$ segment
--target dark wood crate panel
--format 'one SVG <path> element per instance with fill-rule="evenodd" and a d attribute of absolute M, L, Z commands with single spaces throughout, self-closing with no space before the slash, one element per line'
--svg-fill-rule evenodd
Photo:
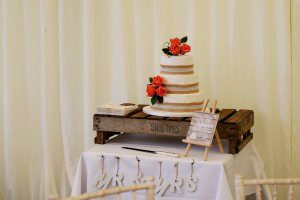
<path fill-rule="evenodd" d="M 93 123 L 94 125 L 94 130 L 97 131 L 97 136 L 95 139 L 95 143 L 100 144 L 104 144 L 107 139 L 111 136 L 123 132 L 129 133 L 144 134 L 159 135 L 178 136 L 185 137 L 189 127 L 191 119 L 190 117 L 166 117 L 154 116 L 143 113 L 142 108 L 147 105 L 139 105 L 139 108 L 133 112 L 125 116 L 119 116 L 101 115 L 95 114 Z M 227 139 L 229 142 L 229 153 L 234 154 L 242 150 L 253 138 L 253 133 L 251 132 L 251 128 L 254 124 L 254 114 L 252 110 L 221 109 L 222 110 L 217 109 L 216 113 L 220 114 L 217 129 L 221 139 Z"/>

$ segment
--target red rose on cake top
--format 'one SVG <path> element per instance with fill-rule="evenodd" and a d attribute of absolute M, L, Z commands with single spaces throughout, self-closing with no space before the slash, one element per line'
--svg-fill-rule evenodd
<path fill-rule="evenodd" d="M 183 43 L 180 48 L 180 52 L 183 56 L 186 52 L 187 53 L 191 51 L 191 47 L 188 45 L 184 43 L 184 45 Z"/>
<path fill-rule="evenodd" d="M 158 87 L 162 86 L 163 82 L 163 77 L 159 76 L 155 76 L 154 78 L 153 76 L 152 84 L 157 87 Z"/>
<path fill-rule="evenodd" d="M 164 44 L 164 48 L 162 50 L 166 55 L 171 56 L 177 56 L 184 55 L 189 52 L 191 51 L 191 47 L 187 44 L 186 45 L 188 38 L 187 36 L 184 37 L 180 39 L 178 38 L 174 38 L 170 39 L 170 42 L 167 42 Z"/>
<path fill-rule="evenodd" d="M 167 94 L 167 90 L 162 86 L 161 86 L 157 89 L 156 90 L 157 95 L 162 97 L 166 95 Z"/>
<path fill-rule="evenodd" d="M 170 39 L 170 44 L 172 45 L 176 44 L 180 45 L 181 44 L 181 40 L 178 38 L 172 38 L 174 39 Z"/>
<path fill-rule="evenodd" d="M 170 48 L 169 46 L 169 51 L 174 55 L 179 55 L 180 51 L 180 45 L 178 44 L 171 44 Z"/>
<path fill-rule="evenodd" d="M 149 97 L 150 96 L 151 97 L 155 95 L 156 91 L 155 87 L 151 84 L 148 84 L 147 87 L 146 91 Z"/>

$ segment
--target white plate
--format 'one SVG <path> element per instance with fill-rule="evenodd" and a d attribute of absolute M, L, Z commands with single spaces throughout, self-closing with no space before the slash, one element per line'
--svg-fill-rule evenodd
<path fill-rule="evenodd" d="M 191 117 L 193 116 L 193 112 L 170 112 L 155 110 L 150 107 L 152 106 L 147 106 L 143 108 L 143 112 L 147 114 L 152 115 L 166 117 Z"/>

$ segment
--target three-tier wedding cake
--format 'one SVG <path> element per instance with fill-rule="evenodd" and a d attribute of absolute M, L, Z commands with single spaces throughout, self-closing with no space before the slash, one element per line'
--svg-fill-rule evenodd
<path fill-rule="evenodd" d="M 166 55 L 162 55 L 160 63 L 161 67 L 160 73 L 157 77 L 150 78 L 150 84 L 147 85 L 147 90 L 148 96 L 152 97 L 151 100 L 152 106 L 144 107 L 144 112 L 152 115 L 176 117 L 187 117 L 192 116 L 194 111 L 201 111 L 203 104 L 203 99 L 199 89 L 199 85 L 198 76 L 194 72 L 193 56 L 188 54 L 191 48 L 186 44 L 187 36 L 181 39 L 175 38 L 170 40 L 167 47 L 163 49 L 163 50 Z"/>

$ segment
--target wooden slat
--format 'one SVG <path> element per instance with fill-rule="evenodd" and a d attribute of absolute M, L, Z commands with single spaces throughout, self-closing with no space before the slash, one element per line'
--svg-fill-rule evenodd
<path fill-rule="evenodd" d="M 253 133 L 250 133 L 247 137 L 243 139 L 242 143 L 237 146 L 238 151 L 241 151 L 253 138 Z"/>
<path fill-rule="evenodd" d="M 139 112 L 131 116 L 130 117 L 130 118 L 143 119 L 144 119 L 150 116 L 150 115 L 147 114 L 142 111 Z"/>
<path fill-rule="evenodd" d="M 236 111 L 235 109 L 223 109 L 218 112 L 219 116 L 219 118 L 218 122 L 222 122 L 224 121 L 233 115 Z"/>
<path fill-rule="evenodd" d="M 139 133 L 140 134 L 163 135 L 178 136 L 186 136 L 189 126 L 190 122 L 180 121 L 174 121 L 155 119 L 140 119 L 130 118 L 104 117 L 100 117 L 100 122 L 98 123 L 98 127 L 95 131 L 114 132 Z"/>
<path fill-rule="evenodd" d="M 167 117 L 156 116 L 152 115 L 147 118 L 149 119 L 158 120 L 162 120 L 166 118 Z"/>
<path fill-rule="evenodd" d="M 143 110 L 143 107 L 147 106 L 145 105 L 141 105 L 143 104 L 139 105 L 138 104 L 138 109 L 135 110 L 131 112 L 124 116 L 120 116 L 122 117 L 125 117 L 126 118 L 131 116 Z"/>
<path fill-rule="evenodd" d="M 237 152 L 237 139 L 229 139 L 229 153 L 232 154 L 236 154 Z"/>
<path fill-rule="evenodd" d="M 148 106 L 150 105 L 144 104 L 138 104 L 139 107 L 143 107 Z"/>
<path fill-rule="evenodd" d="M 238 124 L 242 122 L 247 116 L 252 114 L 254 112 L 251 110 L 240 110 L 238 111 L 224 122 L 227 123 L 233 123 Z"/>
<path fill-rule="evenodd" d="M 252 111 L 252 113 L 242 120 L 241 123 L 237 124 L 239 125 L 239 127 L 237 135 L 239 137 L 241 136 L 248 131 L 249 131 L 254 124 L 254 114 Z"/>
<path fill-rule="evenodd" d="M 97 131 L 97 137 L 95 137 L 94 142 L 96 144 L 104 144 L 105 142 L 105 140 L 107 133 L 102 131 Z"/>
<path fill-rule="evenodd" d="M 119 105 L 128 106 L 134 106 L 136 104 L 130 103 L 123 103 Z"/>
<path fill-rule="evenodd" d="M 228 133 L 227 134 L 232 136 L 233 135 L 238 138 L 251 129 L 251 128 L 254 124 L 254 114 L 252 110 L 240 110 L 237 112 L 229 118 L 224 122 L 221 124 L 226 128 L 224 132 Z"/>
<path fill-rule="evenodd" d="M 234 124 L 224 124 L 219 122 L 217 126 L 217 128 L 220 138 L 222 139 L 237 138 L 238 129 L 239 129 L 238 125 Z"/>
<path fill-rule="evenodd" d="M 166 120 L 175 121 L 185 121 L 186 117 L 170 117 L 166 118 Z"/>

